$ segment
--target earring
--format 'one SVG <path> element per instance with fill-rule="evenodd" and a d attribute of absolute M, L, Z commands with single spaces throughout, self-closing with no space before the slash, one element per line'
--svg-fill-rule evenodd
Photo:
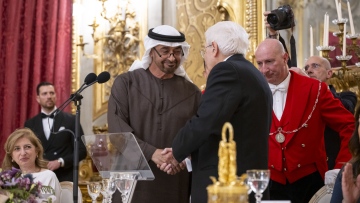
<path fill-rule="evenodd" d="M 38 158 L 38 155 L 35 157 Z"/>
<path fill-rule="evenodd" d="M 14 162 L 13 158 L 11 162 Z"/>

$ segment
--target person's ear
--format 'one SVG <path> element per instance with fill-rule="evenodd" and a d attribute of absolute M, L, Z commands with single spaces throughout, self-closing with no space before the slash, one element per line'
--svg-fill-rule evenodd
<path fill-rule="evenodd" d="M 212 42 L 212 52 L 215 56 L 219 54 L 220 52 L 218 45 L 216 42 Z"/>
<path fill-rule="evenodd" d="M 36 97 L 36 101 L 40 104 L 40 96 L 38 94 Z"/>

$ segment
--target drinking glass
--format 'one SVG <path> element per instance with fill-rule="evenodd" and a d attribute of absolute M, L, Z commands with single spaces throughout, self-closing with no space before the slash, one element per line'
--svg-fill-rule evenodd
<path fill-rule="evenodd" d="M 103 197 L 103 202 L 106 203 L 111 203 L 112 201 L 112 196 L 116 190 L 116 186 L 114 180 L 112 179 L 103 179 L 102 182 L 102 190 L 100 191 L 104 198 Z"/>
<path fill-rule="evenodd" d="M 259 203 L 260 203 L 262 198 L 262 194 L 267 187 L 269 182 L 270 176 L 270 170 L 247 170 L 246 172 L 248 177 L 247 180 L 248 184 L 251 189 L 255 194 L 256 202 Z"/>
<path fill-rule="evenodd" d="M 115 173 L 112 178 L 114 179 L 115 183 L 117 188 L 121 194 L 122 200 L 123 203 L 127 203 L 131 190 L 135 180 L 136 180 L 136 176 L 135 174 L 123 173 Z"/>
<path fill-rule="evenodd" d="M 91 198 L 93 203 L 97 202 L 96 201 L 96 198 L 99 196 L 101 188 L 101 186 L 99 182 L 92 182 L 87 185 L 88 194 L 89 194 Z"/>

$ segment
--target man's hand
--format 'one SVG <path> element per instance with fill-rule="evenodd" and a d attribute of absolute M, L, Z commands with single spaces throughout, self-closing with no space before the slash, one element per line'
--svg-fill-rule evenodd
<path fill-rule="evenodd" d="M 269 23 L 267 21 L 267 17 L 269 13 L 270 15 L 271 11 L 266 11 L 263 13 L 264 17 L 264 21 L 265 25 L 269 32 L 269 35 L 277 35 L 278 33 L 277 31 L 271 28 Z"/>
<path fill-rule="evenodd" d="M 183 170 L 187 167 L 186 166 L 185 162 L 178 163 L 176 159 L 173 156 L 172 152 L 172 148 L 166 148 L 160 153 L 164 156 L 167 157 L 167 161 L 161 164 L 157 164 L 157 167 L 161 170 L 171 175 L 174 175 L 182 170 Z"/>
<path fill-rule="evenodd" d="M 59 168 L 60 168 L 61 164 L 58 160 L 53 160 L 55 161 L 49 161 L 47 165 L 47 168 L 52 171 L 54 171 Z"/>

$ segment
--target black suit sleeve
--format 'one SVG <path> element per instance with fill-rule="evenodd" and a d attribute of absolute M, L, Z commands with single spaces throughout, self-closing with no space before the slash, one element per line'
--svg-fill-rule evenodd
<path fill-rule="evenodd" d="M 222 127 L 225 122 L 230 120 L 236 109 L 238 104 L 235 98 L 241 96 L 241 92 L 237 83 L 238 79 L 237 73 L 234 67 L 225 62 L 221 62 L 214 67 L 210 73 L 204 94 L 199 108 L 196 115 L 189 120 L 183 128 L 179 131 L 172 144 L 173 150 L 173 154 L 177 161 L 182 161 L 193 152 L 210 139 L 217 139 L 214 143 L 218 144 L 220 140 L 217 135 L 221 134 Z"/>

